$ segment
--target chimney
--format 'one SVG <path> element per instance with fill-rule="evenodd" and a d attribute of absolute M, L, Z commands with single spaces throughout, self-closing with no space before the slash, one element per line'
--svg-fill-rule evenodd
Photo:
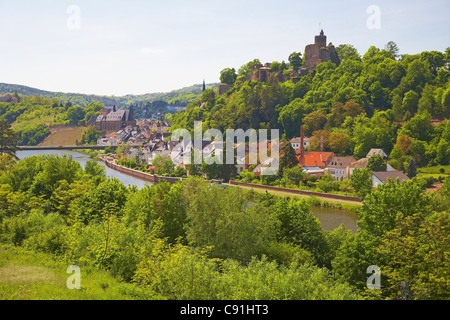
<path fill-rule="evenodd" d="M 302 166 L 304 166 L 304 139 L 303 126 L 301 126 L 300 129 L 300 151 L 299 164 Z"/>
<path fill-rule="evenodd" d="M 301 126 L 300 129 L 300 141 L 301 139 L 300 143 L 301 153 L 300 153 L 303 157 L 304 151 L 304 139 L 303 126 Z"/>
<path fill-rule="evenodd" d="M 323 152 L 324 148 L 324 138 L 322 135 L 320 138 L 320 151 Z"/>

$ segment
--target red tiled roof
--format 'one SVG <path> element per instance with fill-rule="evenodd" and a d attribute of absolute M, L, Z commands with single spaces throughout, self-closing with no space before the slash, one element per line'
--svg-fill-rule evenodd
<path fill-rule="evenodd" d="M 299 166 L 304 167 L 313 167 L 317 166 L 319 167 L 323 167 L 327 165 L 327 161 L 335 154 L 332 152 L 305 152 L 304 155 L 303 159 L 304 157 L 303 164 L 302 162 L 301 155 L 296 155 L 299 160 Z"/>

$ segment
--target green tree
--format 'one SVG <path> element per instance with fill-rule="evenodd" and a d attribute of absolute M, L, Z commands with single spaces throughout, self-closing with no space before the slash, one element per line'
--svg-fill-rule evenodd
<path fill-rule="evenodd" d="M 441 138 L 437 146 L 436 151 L 436 161 L 437 163 L 442 165 L 446 165 L 450 163 L 450 143 L 445 139 Z"/>
<path fill-rule="evenodd" d="M 336 47 L 336 50 L 340 59 L 341 63 L 343 63 L 347 60 L 352 60 L 361 61 L 361 58 L 356 48 L 352 45 L 347 44 L 343 44 Z"/>
<path fill-rule="evenodd" d="M 273 61 L 270 66 L 270 71 L 280 71 L 281 69 L 281 63 L 277 61 Z"/>
<path fill-rule="evenodd" d="M 405 112 L 409 112 L 410 114 L 414 114 L 417 112 L 419 100 L 419 95 L 414 91 L 412 90 L 407 92 L 404 96 L 402 106 L 402 111 Z"/>
<path fill-rule="evenodd" d="M 303 120 L 304 132 L 305 135 L 308 136 L 312 135 L 314 131 L 322 130 L 327 121 L 327 117 L 325 111 L 319 110 L 317 110 L 312 112 L 305 116 Z"/>
<path fill-rule="evenodd" d="M 321 176 L 320 176 L 319 180 L 317 184 L 318 188 L 323 192 L 327 193 L 331 191 L 335 188 L 335 179 L 330 175 L 332 174 L 325 174 Z"/>
<path fill-rule="evenodd" d="M 95 126 L 90 126 L 83 132 L 81 140 L 81 144 L 85 144 L 86 145 L 90 144 L 92 145 L 96 145 L 98 140 L 100 137 L 102 132 L 98 131 Z"/>
<path fill-rule="evenodd" d="M 448 300 L 450 287 L 449 288 L 450 267 L 449 260 L 444 257 L 449 250 L 450 236 L 448 228 L 450 221 L 450 215 L 447 211 L 426 216 L 418 215 L 396 218 L 396 227 L 385 234 L 381 240 L 381 244 L 377 249 L 377 253 L 382 256 L 384 262 L 381 267 L 385 286 L 393 289 L 385 292 L 391 299 L 401 298 L 401 292 L 398 286 L 401 282 L 408 282 L 410 299 L 417 300 L 439 299 Z"/>
<path fill-rule="evenodd" d="M 373 155 L 369 158 L 367 163 L 366 168 L 371 171 L 386 171 L 387 169 L 387 165 L 382 156 L 381 156 L 377 154 Z"/>
<path fill-rule="evenodd" d="M 351 183 L 352 188 L 356 191 L 357 195 L 361 197 L 365 197 L 372 192 L 372 180 L 370 171 L 367 169 L 363 169 L 355 168 L 353 172 L 350 177 Z"/>
<path fill-rule="evenodd" d="M 425 51 L 420 54 L 420 60 L 423 61 L 428 62 L 429 66 L 435 75 L 439 69 L 445 66 L 446 61 L 445 59 L 445 55 L 441 52 L 437 51 L 433 51 L 427 52 L 429 51 Z"/>
<path fill-rule="evenodd" d="M 33 181 L 29 187 L 31 193 L 37 196 L 43 196 L 47 199 L 49 199 L 56 188 L 58 188 L 60 181 L 64 180 L 68 182 L 69 184 L 74 182 L 81 175 L 82 171 L 81 165 L 73 159 L 71 155 L 64 155 L 60 156 L 54 155 L 45 155 L 40 157 L 38 165 L 39 170 L 33 178 Z"/>
<path fill-rule="evenodd" d="M 79 125 L 80 121 L 84 119 L 85 117 L 85 112 L 83 108 L 78 106 L 71 106 L 67 111 L 67 120 L 69 120 L 69 124 L 72 125 Z"/>
<path fill-rule="evenodd" d="M 15 154 L 18 149 L 16 145 L 18 138 L 16 134 L 12 129 L 10 125 L 6 120 L 0 119 L 0 154 L 7 154 L 15 157 Z"/>
<path fill-rule="evenodd" d="M 299 52 L 294 52 L 289 55 L 289 61 L 290 67 L 291 67 L 295 70 L 299 69 L 302 65 L 302 54 Z"/>
<path fill-rule="evenodd" d="M 442 104 L 442 113 L 448 115 L 450 112 L 450 85 L 444 92 L 442 95 L 441 106 Z"/>
<path fill-rule="evenodd" d="M 100 164 L 97 160 L 87 160 L 84 169 L 85 173 L 93 177 L 97 177 L 101 180 L 106 177 L 106 171 L 105 167 Z"/>
<path fill-rule="evenodd" d="M 260 60 L 259 59 L 255 59 L 243 65 L 238 69 L 238 76 L 246 76 L 250 75 L 252 66 L 256 64 L 261 64 Z"/>
<path fill-rule="evenodd" d="M 332 151 L 337 154 L 343 154 L 348 148 L 350 140 L 349 136 L 346 134 L 347 133 L 334 131 L 330 135 L 328 139 L 328 145 L 331 150 Z"/>
<path fill-rule="evenodd" d="M 313 254 L 317 262 L 321 265 L 325 263 L 323 254 L 326 249 L 326 240 L 320 224 L 317 218 L 312 215 L 309 210 L 308 205 L 305 200 L 294 200 L 288 201 L 285 199 L 280 199 L 275 205 L 273 209 L 274 217 L 280 222 L 280 226 L 278 230 L 277 239 L 280 241 L 294 244 L 303 247 Z"/>
<path fill-rule="evenodd" d="M 296 166 L 298 166 L 298 159 L 296 155 L 295 151 L 290 143 L 288 143 L 280 149 L 280 157 L 278 175 L 280 177 L 282 177 L 284 173 L 284 169 L 287 168 L 292 168 Z"/>
<path fill-rule="evenodd" d="M 232 85 L 235 81 L 237 77 L 236 70 L 233 68 L 224 68 L 220 73 L 220 79 L 221 83 L 226 84 Z"/>
<path fill-rule="evenodd" d="M 415 214 L 424 214 L 429 212 L 431 200 L 429 196 L 424 194 L 420 182 L 413 180 L 404 181 L 400 184 L 391 179 L 388 182 L 378 186 L 367 196 L 359 212 L 359 217 L 358 226 L 376 236 L 381 236 L 386 232 L 392 230 L 396 225 L 396 219 L 401 216 L 404 217 L 411 216 Z"/>
<path fill-rule="evenodd" d="M 407 176 L 410 178 L 412 178 L 416 176 L 417 174 L 417 167 L 416 163 L 414 159 L 410 159 L 408 162 L 407 172 Z"/>
<path fill-rule="evenodd" d="M 298 185 L 297 186 L 301 183 L 306 179 L 308 175 L 304 172 L 302 168 L 297 165 L 297 166 L 290 168 L 284 168 L 283 171 L 283 179 L 287 182 L 294 185 Z"/>
<path fill-rule="evenodd" d="M 117 178 L 109 178 L 102 181 L 99 185 L 92 188 L 76 201 L 76 207 L 74 210 L 74 217 L 75 217 L 85 224 L 92 222 L 102 221 L 105 217 L 109 218 L 113 215 L 121 217 L 123 213 L 122 210 L 126 202 L 128 190 Z"/>
<path fill-rule="evenodd" d="M 392 53 L 394 59 L 397 59 L 399 56 L 399 49 L 396 43 L 392 41 L 389 41 L 385 46 L 385 50 L 388 51 Z"/>
<path fill-rule="evenodd" d="M 269 210 L 260 203 L 256 202 L 248 206 L 249 199 L 243 191 L 237 188 L 228 188 L 224 189 L 216 187 L 210 185 L 197 179 L 188 179 L 184 192 L 184 196 L 188 204 L 186 213 L 188 221 L 186 232 L 186 236 L 189 244 L 196 247 L 202 247 L 213 246 L 211 254 L 216 257 L 225 258 L 234 258 L 239 261 L 248 262 L 255 255 L 260 256 L 265 250 L 269 242 L 273 240 L 274 230 L 274 223 L 269 214 Z"/>

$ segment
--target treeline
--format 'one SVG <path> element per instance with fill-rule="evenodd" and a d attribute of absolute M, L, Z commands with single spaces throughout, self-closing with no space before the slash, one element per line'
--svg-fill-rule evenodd
<path fill-rule="evenodd" d="M 3 93 L 18 94 L 22 96 L 37 96 L 49 99 L 56 98 L 64 104 L 69 103 L 83 107 L 85 107 L 92 103 L 98 102 L 104 105 L 128 106 L 132 105 L 140 107 L 145 106 L 146 102 L 164 101 L 171 105 L 180 106 L 186 106 L 197 98 L 202 92 L 202 85 L 199 84 L 164 93 L 151 93 L 139 95 L 111 96 L 90 95 L 84 94 L 73 93 L 51 92 L 25 86 L 19 85 L 0 83 L 0 92 Z M 214 83 L 205 85 L 208 88 L 214 88 L 218 85 Z"/>
<path fill-rule="evenodd" d="M 399 184 L 392 182 L 378 187 L 367 197 L 359 211 L 358 232 L 354 234 L 342 226 L 333 231 L 324 231 L 309 209 L 310 204 L 306 199 L 284 198 L 244 191 L 233 187 L 221 189 L 194 177 L 175 184 L 162 183 L 139 189 L 125 186 L 117 180 L 105 177 L 104 169 L 95 161 L 88 161 L 84 169 L 68 156 L 59 157 L 51 155 L 27 158 L 15 163 L 2 157 L 0 164 L 0 242 L 53 254 L 70 264 L 95 266 L 109 271 L 116 277 L 132 284 L 145 292 L 145 297 L 169 299 L 320 299 L 400 298 L 401 294 L 400 282 L 408 282 L 411 299 L 449 299 L 449 261 L 445 258 L 449 250 L 450 179 L 446 180 L 440 193 L 425 193 L 415 179 Z M 372 264 L 381 268 L 382 291 L 366 289 L 367 270 Z"/>
<path fill-rule="evenodd" d="M 251 81 L 238 81 L 245 75 L 253 61 L 241 67 L 238 74 L 226 78 L 233 85 L 226 94 L 218 96 L 214 90 L 206 90 L 199 99 L 190 104 L 185 112 L 181 111 L 172 117 L 172 130 L 179 128 L 193 129 L 194 121 L 202 121 L 205 129 L 216 128 L 224 132 L 227 128 L 279 129 L 286 140 L 300 135 L 300 125 L 304 126 L 305 136 L 313 136 L 311 150 L 319 150 L 320 136 L 324 136 L 324 149 L 343 155 L 353 155 L 357 158 L 364 157 L 371 148 L 383 148 L 395 161 L 392 165 L 401 170 L 411 158 L 421 165 L 447 164 L 450 157 L 448 118 L 450 114 L 450 77 L 448 69 L 450 62 L 450 48 L 445 52 L 431 51 L 413 55 L 398 56 L 396 46 L 391 45 L 383 49 L 372 47 L 362 56 L 349 44 L 337 47 L 342 63 L 338 66 L 331 62 L 322 63 L 306 75 L 280 82 L 278 72 L 273 72 L 267 82 Z M 222 75 L 231 73 L 228 67 Z"/>

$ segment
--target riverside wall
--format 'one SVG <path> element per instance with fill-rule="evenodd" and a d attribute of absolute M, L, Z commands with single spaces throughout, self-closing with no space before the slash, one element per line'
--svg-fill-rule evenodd
<path fill-rule="evenodd" d="M 148 182 L 155 183 L 166 181 L 170 183 L 175 183 L 180 181 L 185 180 L 185 178 L 173 177 L 166 177 L 154 175 L 146 173 L 132 169 L 121 166 L 114 163 L 106 160 L 102 158 L 100 158 L 97 160 L 104 162 L 106 166 L 112 169 L 120 172 Z"/>

